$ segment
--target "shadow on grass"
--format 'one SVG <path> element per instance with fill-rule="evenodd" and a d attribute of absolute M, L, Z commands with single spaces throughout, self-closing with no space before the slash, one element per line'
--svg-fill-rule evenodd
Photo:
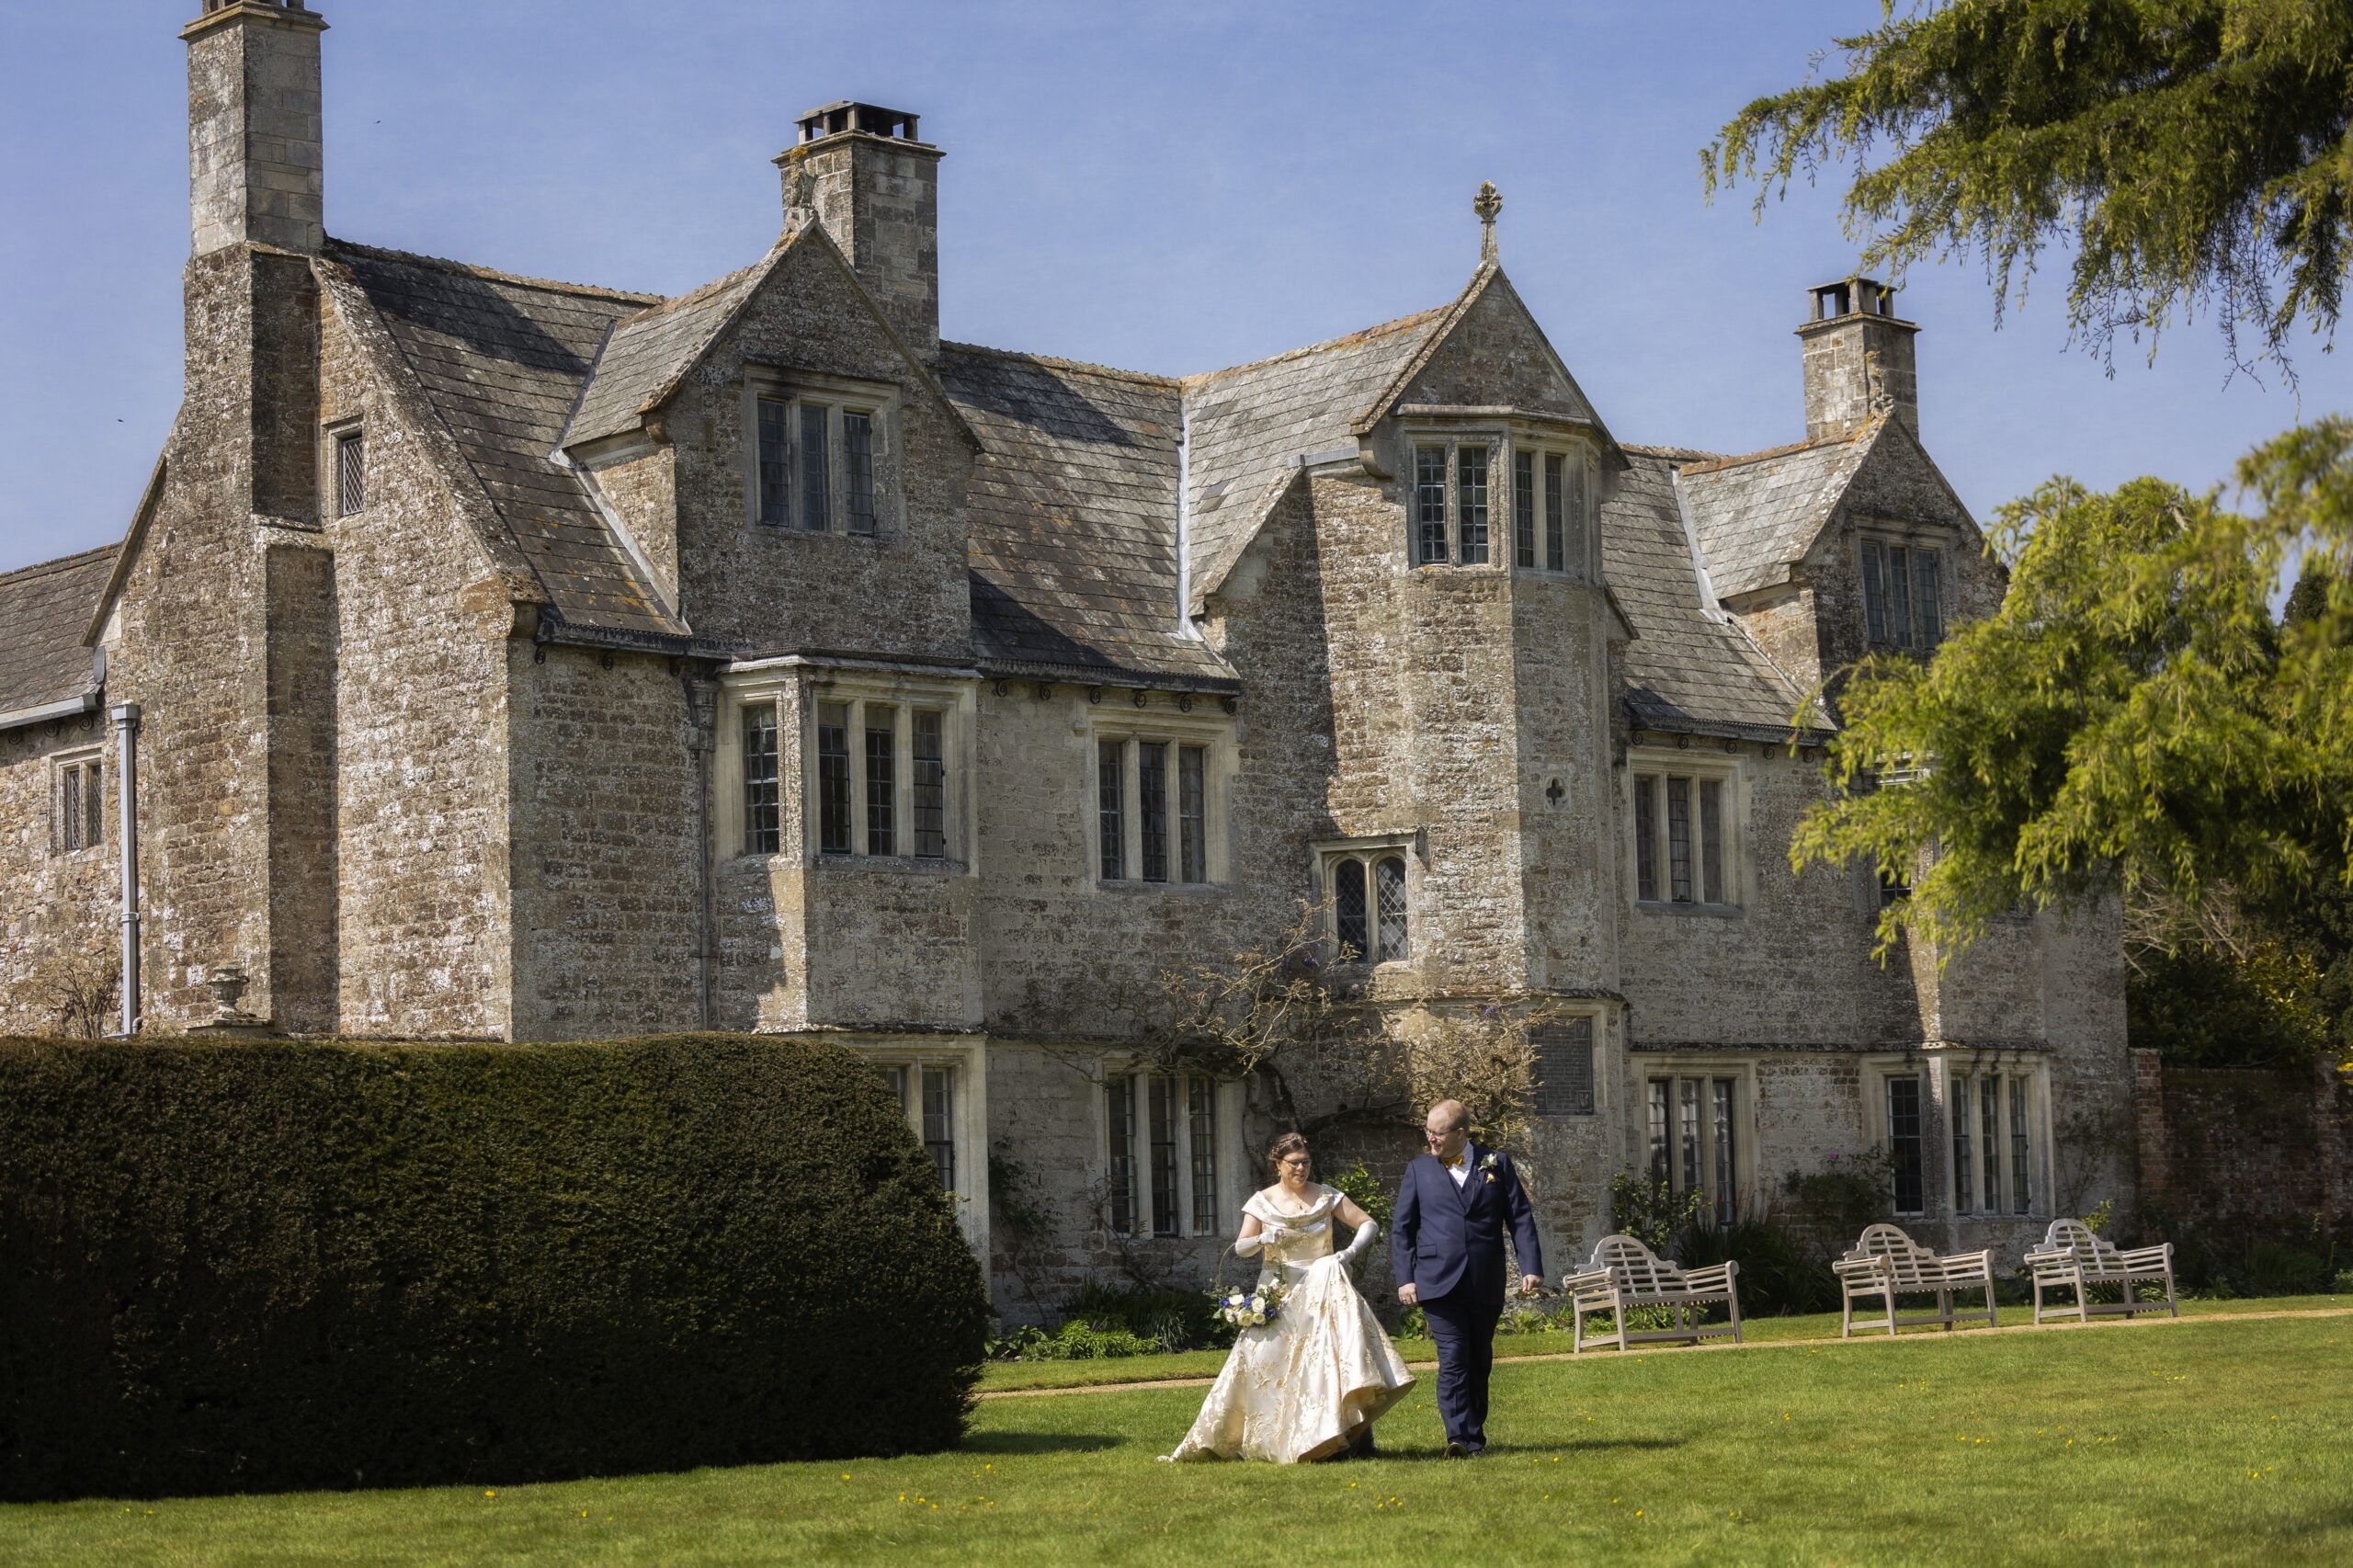
<path fill-rule="evenodd" d="M 1104 1434 L 992 1431 L 969 1434 L 958 1451 L 983 1453 L 1030 1455 L 1062 1452 L 1093 1452 L 1118 1447 L 1123 1439 Z"/>

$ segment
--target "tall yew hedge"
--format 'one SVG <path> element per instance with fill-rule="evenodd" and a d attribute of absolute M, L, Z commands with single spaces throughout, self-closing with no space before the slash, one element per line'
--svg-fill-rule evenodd
<path fill-rule="evenodd" d="M 960 1439 L 986 1329 L 985 1285 L 931 1166 L 870 1065 L 831 1045 L 728 1036 L 681 1036 L 625 1041 L 509 1046 L 307 1043 L 134 1044 L 0 1040 L 0 1495 L 10 1499 L 532 1479 L 939 1449 Z"/>

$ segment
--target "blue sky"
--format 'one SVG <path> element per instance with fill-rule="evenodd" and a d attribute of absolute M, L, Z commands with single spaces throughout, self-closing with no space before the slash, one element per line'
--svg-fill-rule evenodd
<path fill-rule="evenodd" d="M 844 97 L 914 110 L 940 146 L 943 331 L 954 338 L 1177 374 L 1248 360 L 1445 301 L 1478 259 L 1471 196 L 1483 178 L 1502 187 L 1505 267 L 1621 440 L 1750 450 L 1802 435 L 1796 339 L 1807 285 L 1846 274 L 1855 253 L 1836 222 L 1835 187 L 1794 193 L 1754 224 L 1745 191 L 1705 204 L 1697 150 L 1741 103 L 1803 78 L 1813 51 L 1878 19 L 1878 0 L 1815 4 L 1483 5 L 1108 3 L 777 5 L 741 0 L 318 0 L 324 16 L 327 213 L 333 233 L 534 275 L 676 293 L 756 257 L 780 222 L 773 157 L 801 110 Z M 0 570 L 119 538 L 179 398 L 179 272 L 188 249 L 183 24 L 198 0 L 12 7 L 0 90 Z M 2219 483 L 2247 447 L 2299 419 L 2353 407 L 2353 375 L 2315 345 L 2300 358 L 2301 389 L 2232 378 L 2211 323 L 2175 331 L 2154 368 L 2126 346 L 2112 377 L 2066 341 L 2063 271 L 2047 273 L 1998 332 L 1982 273 L 1950 265 L 1915 273 L 1901 305 L 1918 323 L 1922 423 L 1929 449 L 1978 516 L 2059 471 L 2102 487 L 2146 472 L 2198 486 Z"/>

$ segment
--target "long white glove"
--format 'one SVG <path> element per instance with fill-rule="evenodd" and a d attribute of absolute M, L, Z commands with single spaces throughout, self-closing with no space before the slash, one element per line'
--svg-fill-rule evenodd
<path fill-rule="evenodd" d="M 1349 1267 L 1370 1247 L 1379 1232 L 1378 1223 L 1368 1218 L 1357 1230 L 1350 1243 L 1337 1256 L 1343 1267 Z"/>
<path fill-rule="evenodd" d="M 1262 1229 L 1254 1235 L 1237 1237 L 1233 1249 L 1237 1257 L 1246 1257 L 1256 1254 L 1261 1248 L 1286 1239 L 1290 1233 L 1290 1227 L 1278 1223 L 1262 1222 Z"/>

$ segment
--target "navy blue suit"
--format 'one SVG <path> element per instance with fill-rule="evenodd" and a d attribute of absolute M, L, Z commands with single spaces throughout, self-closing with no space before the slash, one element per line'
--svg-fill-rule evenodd
<path fill-rule="evenodd" d="M 1438 1402 L 1449 1440 L 1476 1450 L 1483 1446 L 1495 1332 L 1506 1294 L 1505 1237 L 1507 1225 L 1522 1273 L 1541 1276 L 1543 1269 L 1531 1205 L 1508 1157 L 1472 1143 L 1465 1148 L 1467 1179 L 1458 1187 L 1446 1165 L 1432 1153 L 1415 1157 L 1406 1169 L 1394 1211 L 1392 1236 L 1392 1276 L 1397 1285 L 1414 1284 L 1438 1354 Z M 1492 1153 L 1494 1168 L 1482 1168 Z"/>

